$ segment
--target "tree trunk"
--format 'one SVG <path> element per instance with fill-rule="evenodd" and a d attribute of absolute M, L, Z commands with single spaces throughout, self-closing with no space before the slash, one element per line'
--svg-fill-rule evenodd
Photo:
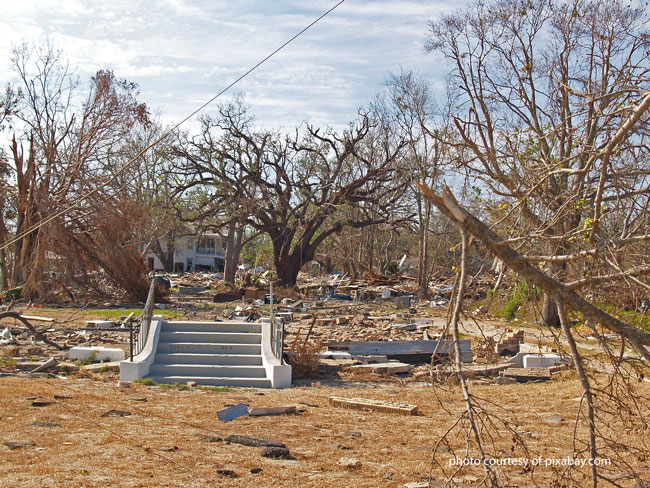
<path fill-rule="evenodd" d="M 274 242 L 274 260 L 275 270 L 282 285 L 289 286 L 295 285 L 298 274 L 304 264 L 314 259 L 315 249 L 308 245 L 296 245 L 290 254 L 284 251 L 290 247 L 281 243 L 279 239 Z"/>
<path fill-rule="evenodd" d="M 544 326 L 551 327 L 560 327 L 561 324 L 557 305 L 556 301 L 545 292 L 543 304 L 541 312 L 541 319 Z"/>
<path fill-rule="evenodd" d="M 224 278 L 226 282 L 234 284 L 235 280 L 235 276 L 240 255 L 243 245 L 243 229 L 237 227 L 235 222 L 230 222 L 228 229 L 228 233 L 226 241 L 226 254 L 224 262 Z"/>
<path fill-rule="evenodd" d="M 3 248 L 0 252 L 0 292 L 4 291 L 8 288 L 7 277 L 5 262 L 5 251 Z"/>

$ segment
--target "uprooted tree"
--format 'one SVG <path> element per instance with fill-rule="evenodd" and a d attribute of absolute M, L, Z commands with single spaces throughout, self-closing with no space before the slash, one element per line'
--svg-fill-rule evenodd
<path fill-rule="evenodd" d="M 341 134 L 308 126 L 304 128 L 304 133 L 289 137 L 256 128 L 241 99 L 221 107 L 216 118 L 203 118 L 201 133 L 193 138 L 182 138 L 174 149 L 176 173 L 186 182 L 177 189 L 179 194 L 203 187 L 204 206 L 226 216 L 224 221 L 249 226 L 268 235 L 272 241 L 274 264 L 278 277 L 283 284 L 294 284 L 302 265 L 314 259 L 317 248 L 330 236 L 347 227 L 363 227 L 404 218 L 405 213 L 397 212 L 402 190 L 408 182 L 402 175 L 397 165 L 403 143 L 397 139 L 369 113 L 360 113 L 359 120 Z"/>
<path fill-rule="evenodd" d="M 612 1 L 500 0 L 480 3 L 431 24 L 426 49 L 446 57 L 453 69 L 448 80 L 454 131 L 440 132 L 444 142 L 457 150 L 455 165 L 471 182 L 505 238 L 511 238 L 522 253 L 534 253 L 550 274 L 563 281 L 597 283 L 618 300 L 639 300 L 639 291 L 647 291 L 648 285 L 637 280 L 639 275 L 648 271 L 646 256 L 650 178 L 650 152 L 647 145 L 650 78 L 648 20 L 646 9 Z M 545 325 L 560 326 L 560 320 L 553 296 L 546 292 L 541 314 Z M 616 290 L 613 280 L 593 279 L 594 275 L 623 277 L 630 286 L 627 291 Z"/>
<path fill-rule="evenodd" d="M 88 286 L 92 272 L 105 270 L 110 281 L 125 290 L 131 298 L 142 299 L 147 295 L 146 271 L 138 252 L 134 231 L 146 212 L 128 194 L 127 189 L 132 176 L 121 168 L 125 160 L 127 136 L 134 127 L 149 124 L 146 107 L 136 101 L 137 85 L 117 78 L 109 71 L 100 71 L 91 79 L 86 99 L 79 108 L 75 102 L 79 94 L 78 82 L 59 52 L 50 45 L 34 48 L 23 45 L 14 50 L 12 60 L 18 79 L 12 114 L 14 129 L 7 166 L 11 175 L 5 181 L 10 187 L 8 206 L 12 208 L 12 217 L 2 222 L 13 230 L 10 236 L 2 236 L 2 250 L 12 252 L 12 284 L 24 286 L 25 293 L 34 296 L 44 296 L 53 280 L 70 295 L 69 285 L 75 282 Z M 55 271 L 61 272 L 61 278 L 51 274 Z M 6 246 L 8 237 L 14 243 Z"/>

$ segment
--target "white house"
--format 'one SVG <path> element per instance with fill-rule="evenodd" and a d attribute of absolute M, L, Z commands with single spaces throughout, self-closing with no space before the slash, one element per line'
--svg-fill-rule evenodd
<path fill-rule="evenodd" d="M 175 242 L 175 247 L 173 260 L 174 264 L 173 268 L 174 272 L 204 271 L 221 272 L 224 268 L 224 264 L 226 245 L 225 239 L 221 235 L 210 233 L 204 233 L 199 237 L 190 235 L 177 238 Z M 146 261 L 150 270 L 154 271 L 163 270 L 164 266 L 158 256 L 151 252 L 146 254 Z M 167 246 L 167 242 L 162 241 L 161 246 Z"/>

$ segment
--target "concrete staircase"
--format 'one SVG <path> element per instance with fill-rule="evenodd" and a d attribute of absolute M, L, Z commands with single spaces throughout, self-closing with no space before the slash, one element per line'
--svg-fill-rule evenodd
<path fill-rule="evenodd" d="M 200 385 L 223 386 L 236 386 L 270 388 L 272 384 L 263 365 L 262 352 L 262 332 L 260 323 L 224 322 L 196 322 L 174 321 L 170 322 L 162 321 L 154 358 L 146 377 L 160 383 L 185 383 L 193 381 Z"/>

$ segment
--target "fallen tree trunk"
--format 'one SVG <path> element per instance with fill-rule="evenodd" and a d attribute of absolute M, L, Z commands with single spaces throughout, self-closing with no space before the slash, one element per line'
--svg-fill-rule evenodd
<path fill-rule="evenodd" d="M 42 332 L 39 331 L 26 319 L 16 312 L 9 311 L 0 313 L 0 319 L 7 318 L 12 318 L 16 319 L 20 321 L 34 334 L 37 339 L 41 340 L 47 344 L 52 346 L 60 350 L 64 350 L 66 348 L 48 339 L 46 335 Z"/>
<path fill-rule="evenodd" d="M 443 214 L 483 243 L 493 254 L 501 259 L 505 264 L 530 283 L 542 289 L 557 301 L 568 303 L 595 323 L 599 323 L 604 327 L 625 337 L 645 360 L 650 364 L 650 353 L 644 346 L 650 345 L 650 333 L 629 325 L 613 317 L 584 299 L 562 282 L 549 276 L 528 262 L 525 257 L 520 254 L 504 242 L 502 238 L 483 223 L 460 206 L 448 187 L 443 188 L 442 196 L 437 195 L 426 185 L 416 182 L 425 197 L 435 205 Z"/>

